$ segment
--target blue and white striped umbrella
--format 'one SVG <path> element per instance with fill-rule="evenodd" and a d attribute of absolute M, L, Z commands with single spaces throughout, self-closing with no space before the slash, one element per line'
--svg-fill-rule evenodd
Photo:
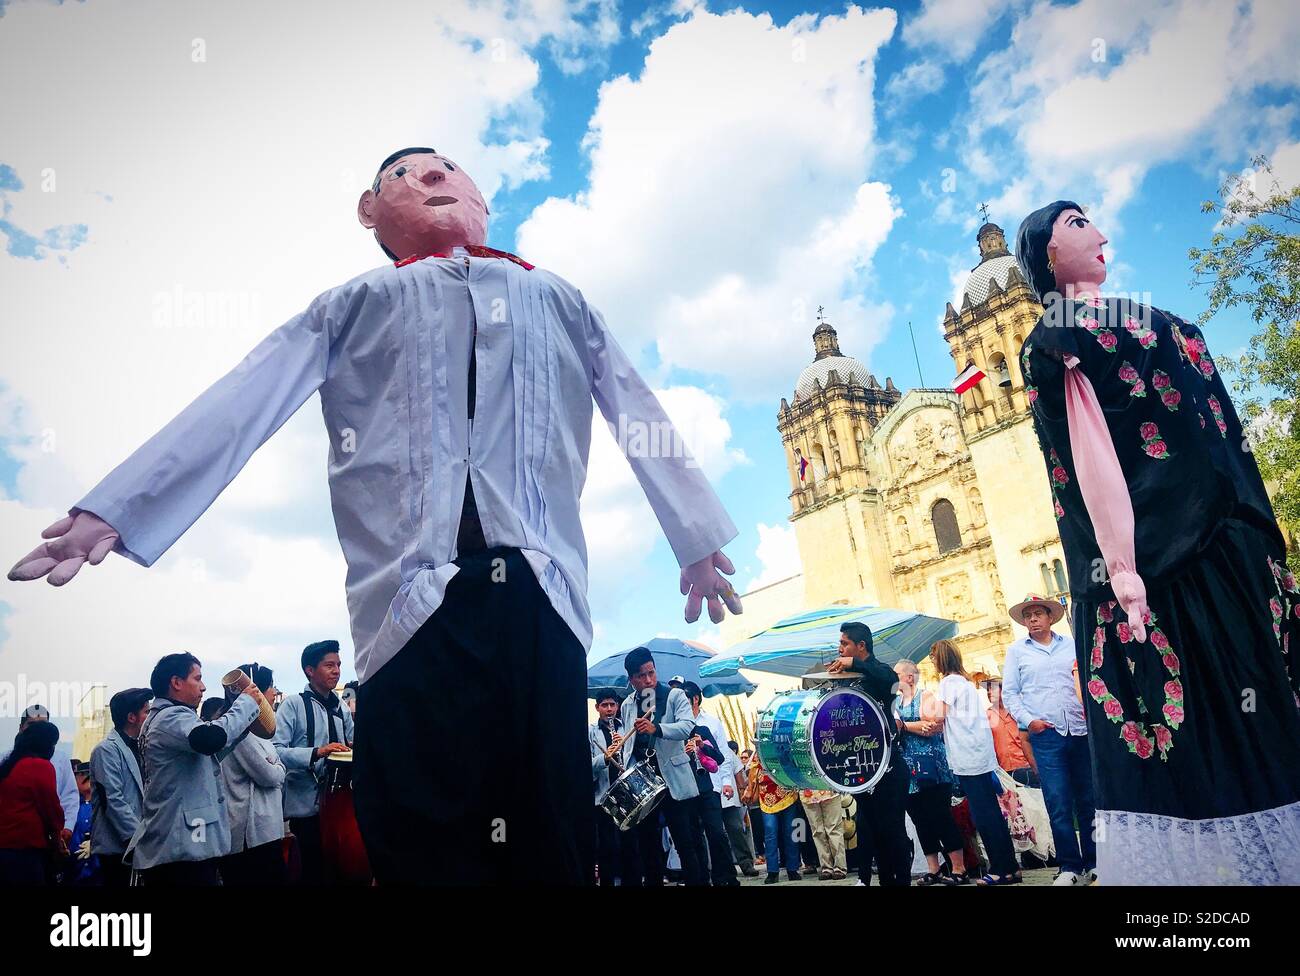
<path fill-rule="evenodd" d="M 874 655 L 890 666 L 904 658 L 918 662 L 927 656 L 931 646 L 936 640 L 952 638 L 957 632 L 956 621 L 928 616 L 910 611 L 868 606 L 849 607 L 833 606 L 789 617 L 706 662 L 699 669 L 703 677 L 730 675 L 743 668 L 795 677 L 823 668 L 837 657 L 841 624 L 857 620 L 872 630 Z"/>

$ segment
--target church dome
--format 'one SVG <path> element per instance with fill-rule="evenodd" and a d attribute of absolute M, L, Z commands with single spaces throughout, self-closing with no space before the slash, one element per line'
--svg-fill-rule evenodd
<path fill-rule="evenodd" d="M 973 306 L 984 302 L 988 297 L 991 282 L 996 281 L 998 286 L 1005 291 L 1008 287 L 1008 282 L 1013 270 L 1018 270 L 1017 260 L 1014 256 L 1008 254 L 986 259 L 972 271 L 963 288 L 963 304 L 967 298 Z"/>
<path fill-rule="evenodd" d="M 809 397 L 814 391 L 816 382 L 826 385 L 829 374 L 833 369 L 841 381 L 860 385 L 865 387 L 873 385 L 875 381 L 861 362 L 854 358 L 841 355 L 832 355 L 817 359 L 803 369 L 798 378 L 795 392 L 797 398 Z"/>

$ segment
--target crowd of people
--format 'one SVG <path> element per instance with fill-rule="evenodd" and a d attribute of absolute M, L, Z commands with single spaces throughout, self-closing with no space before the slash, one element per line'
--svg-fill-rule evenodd
<path fill-rule="evenodd" d="M 662 885 L 666 876 L 684 885 L 737 885 L 739 876 L 766 874 L 765 882 L 844 879 L 855 869 L 859 885 L 869 885 L 874 874 L 881 886 L 918 886 L 1011 885 L 1023 882 L 1022 865 L 1058 865 L 1054 885 L 1089 885 L 1097 880 L 1087 731 L 1071 638 L 1052 630 L 1065 613 L 1060 603 L 1032 595 L 1009 612 L 1029 633 L 1008 649 L 1002 674 L 966 671 L 958 647 L 945 639 L 929 649 L 938 685 L 922 689 L 918 664 L 903 658 L 891 668 L 875 657 L 871 630 L 860 622 L 842 625 L 839 654 L 828 670 L 843 673 L 893 719 L 889 767 L 871 790 L 854 795 L 827 789 L 789 789 L 765 769 L 757 751 L 727 738 L 721 722 L 703 708 L 699 685 L 677 676 L 660 685 L 651 651 L 638 647 L 625 658 L 630 693 L 609 687 L 596 693 L 597 721 L 590 726 L 598 876 L 601 885 Z M 624 831 L 604 804 L 611 785 L 632 762 L 650 764 L 668 789 L 654 811 Z M 926 869 L 913 872 L 918 847 Z"/>
<path fill-rule="evenodd" d="M 875 657 L 870 629 L 859 623 L 843 624 L 838 657 L 832 664 L 895 719 L 890 766 L 872 791 L 855 796 L 826 789 L 788 789 L 769 773 L 752 743 L 742 748 L 717 716 L 702 708 L 702 689 L 678 674 L 661 684 L 651 651 L 639 646 L 624 659 L 630 691 L 608 688 L 594 696 L 598 719 L 589 729 L 594 795 L 598 883 L 605 886 L 730 885 L 766 873 L 765 882 L 844 879 L 855 870 L 860 884 L 904 885 L 912 882 L 918 846 L 926 862 L 917 885 L 982 885 L 1016 884 L 1022 879 L 1017 850 L 1038 865 L 1055 855 L 1061 885 L 1095 880 L 1087 741 L 1071 639 L 1051 630 L 1063 612 L 1059 603 L 1031 598 L 1011 610 L 1029 634 L 1007 650 L 1004 676 L 966 672 L 955 644 L 939 640 L 930 651 L 938 686 L 922 689 L 917 664 L 904 658 L 891 668 Z M 0 761 L 0 885 L 239 885 L 324 884 L 342 880 L 323 843 L 320 811 L 328 757 L 352 758 L 356 683 L 338 689 L 341 667 L 338 642 L 322 641 L 305 647 L 299 660 L 306 684 L 301 694 L 283 695 L 266 666 L 243 664 L 245 690 L 230 682 L 219 696 L 207 697 L 201 662 L 189 653 L 166 655 L 153 669 L 148 686 L 119 690 L 108 703 L 113 728 L 85 762 L 58 748 L 59 730 L 40 704 L 26 709 L 12 751 Z M 636 761 L 648 763 L 666 784 L 662 803 L 625 831 L 601 804 L 623 770 Z M 1039 793 L 1051 822 L 1029 826 L 1023 811 Z M 274 708 L 274 736 L 256 734 L 263 702 Z"/>
<path fill-rule="evenodd" d="M 304 648 L 299 661 L 307 684 L 299 695 L 281 695 L 270 669 L 254 664 L 241 665 L 246 687 L 223 686 L 224 695 L 207 698 L 201 661 L 189 653 L 167 654 L 153 669 L 148 686 L 119 690 L 108 702 L 113 729 L 94 747 L 88 762 L 69 757 L 58 746 L 60 732 L 44 706 L 34 705 L 25 710 L 12 750 L 0 760 L 0 885 L 159 886 L 322 884 L 338 879 L 322 842 L 321 809 L 324 766 L 330 756 L 351 754 L 357 686 L 351 682 L 338 693 L 341 666 L 337 641 L 321 641 Z M 266 738 L 255 729 L 265 703 L 274 709 L 274 737 Z"/>

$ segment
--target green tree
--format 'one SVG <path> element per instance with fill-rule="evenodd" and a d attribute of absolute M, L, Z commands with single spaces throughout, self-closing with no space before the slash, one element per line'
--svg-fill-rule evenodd
<path fill-rule="evenodd" d="M 1249 311 L 1257 327 L 1242 357 L 1217 357 L 1237 394 L 1237 406 L 1249 433 L 1250 444 L 1263 476 L 1273 494 L 1277 515 L 1293 529 L 1300 529 L 1300 336 L 1297 332 L 1300 301 L 1300 186 L 1281 186 L 1266 156 L 1255 156 L 1250 169 L 1227 178 L 1220 187 L 1221 200 L 1203 202 L 1202 212 L 1222 211 L 1221 222 L 1212 235 L 1208 247 L 1189 250 L 1196 285 L 1208 289 L 1209 305 L 1199 321 L 1203 323 L 1220 310 L 1242 306 Z"/>

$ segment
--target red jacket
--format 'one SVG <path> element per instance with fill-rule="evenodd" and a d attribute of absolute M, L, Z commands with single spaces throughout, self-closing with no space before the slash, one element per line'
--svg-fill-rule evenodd
<path fill-rule="evenodd" d="M 52 846 L 52 837 L 58 836 L 64 826 L 64 814 L 56 788 L 54 767 L 49 761 L 33 757 L 26 757 L 20 760 L 0 784 L 0 849 L 19 849 L 44 848 Z"/>

